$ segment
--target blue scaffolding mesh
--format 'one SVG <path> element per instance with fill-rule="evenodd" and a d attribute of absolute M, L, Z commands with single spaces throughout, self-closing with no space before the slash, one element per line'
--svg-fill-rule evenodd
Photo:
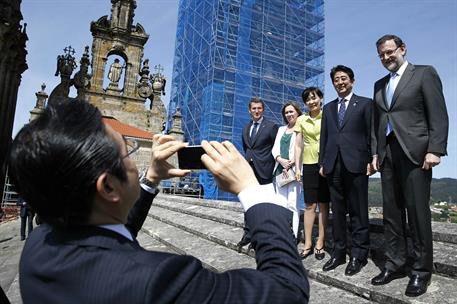
<path fill-rule="evenodd" d="M 254 96 L 262 98 L 266 104 L 265 113 L 266 117 L 282 125 L 281 109 L 283 104 L 289 100 L 297 101 L 301 104 L 301 91 L 308 86 L 317 86 L 324 90 L 324 0 L 181 0 L 179 7 L 169 118 L 179 106 L 182 112 L 185 140 L 198 145 L 202 139 L 219 141 L 230 140 L 242 152 L 241 130 L 250 120 L 248 109 L 249 100 Z M 201 171 L 199 178 L 204 190 L 205 198 L 234 200 L 234 196 L 217 189 L 214 179 L 207 171 Z"/>

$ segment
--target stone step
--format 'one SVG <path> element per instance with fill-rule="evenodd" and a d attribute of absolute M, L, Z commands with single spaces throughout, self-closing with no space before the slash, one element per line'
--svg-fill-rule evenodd
<path fill-rule="evenodd" d="M 150 211 L 149 217 L 175 227 L 181 230 L 225 247 L 234 251 L 242 233 L 242 215 L 240 211 L 227 208 L 221 208 L 219 204 L 208 207 L 199 202 L 195 204 L 181 200 L 165 199 L 156 199 Z M 410 298 L 403 295 L 407 283 L 407 279 L 398 280 L 405 283 L 397 284 L 388 284 L 388 288 L 371 286 L 370 279 L 379 273 L 379 270 L 371 260 L 362 273 L 350 278 L 343 275 L 345 266 L 329 273 L 322 272 L 323 261 L 317 261 L 313 258 L 309 258 L 303 263 L 310 272 L 310 277 L 324 284 L 346 290 L 360 297 L 378 302 L 399 303 L 412 303 Z M 426 299 L 425 303 L 434 303 L 436 299 L 457 299 L 457 292 L 449 291 L 449 287 L 457 282 L 454 278 L 450 278 L 435 274 L 428 293 L 418 299 Z M 449 266 L 455 271 L 455 254 L 457 250 L 452 244 L 435 242 L 435 252 L 441 251 L 445 257 L 441 259 L 437 253 L 434 262 L 442 268 Z M 243 253 L 253 256 L 253 251 L 249 252 L 243 247 Z M 191 254 L 200 258 L 198 251 Z M 450 296 L 445 296 L 444 289 Z M 395 285 L 397 289 L 391 287 L 390 285 Z M 377 248 L 383 248 L 380 244 Z M 238 263 L 235 267 L 241 267 Z"/>
<path fill-rule="evenodd" d="M 434 272 L 438 274 L 454 278 L 457 278 L 457 245 L 450 243 L 446 243 L 437 241 L 433 241 L 433 246 L 434 256 L 433 254 L 434 266 Z M 375 263 L 384 265 L 385 260 L 384 251 L 384 238 L 383 234 L 377 233 L 370 233 L 370 257 Z M 332 226 L 326 231 L 327 237 L 325 247 L 326 252 L 332 253 L 333 244 L 331 236 L 332 234 Z M 348 248 L 350 248 L 351 236 L 349 231 L 347 235 L 348 244 Z M 409 241 L 409 248 L 412 249 L 412 243 Z M 317 236 L 317 231 L 313 234 Z"/>
<path fill-rule="evenodd" d="M 224 246 L 220 245 L 192 233 L 183 230 L 174 226 L 150 217 L 143 226 L 141 234 L 145 234 L 155 241 L 152 250 L 155 250 L 155 242 L 159 241 L 166 245 L 161 247 L 172 248 L 167 251 L 174 251 L 180 254 L 192 255 L 199 258 L 205 267 L 217 272 L 221 272 L 234 269 L 243 268 L 250 268 L 254 269 L 256 266 L 255 259 L 245 254 L 241 254 Z M 310 279 L 311 292 L 310 299 L 310 303 L 322 304 L 332 302 L 346 304 L 354 303 L 359 304 L 371 303 L 370 301 L 353 294 L 353 293 Z M 144 246 L 144 241 L 148 242 L 147 237 L 138 237 L 139 242 Z M 230 229 L 230 225 L 224 228 Z M 196 221 L 201 220 L 197 217 Z"/>
<path fill-rule="evenodd" d="M 221 222 L 228 220 L 233 220 L 230 224 L 242 227 L 243 225 L 243 216 L 239 217 L 235 216 L 236 212 L 243 213 L 243 209 L 241 207 L 239 202 L 232 202 L 212 200 L 208 200 L 186 197 L 167 195 L 160 194 L 154 201 L 154 204 L 160 205 L 171 210 L 183 210 L 182 212 L 198 216 L 210 219 Z M 432 222 L 433 240 L 436 241 L 457 244 L 457 224 L 438 222 Z M 370 218 L 370 232 L 383 233 L 383 221 L 379 218 Z M 230 217 L 217 218 L 218 213 L 217 210 L 228 210 L 233 212 Z M 316 225 L 319 219 L 316 217 Z M 331 221 L 329 221 L 329 226 L 331 226 Z"/>
<path fill-rule="evenodd" d="M 322 268 L 327 259 L 319 261 L 311 257 L 303 261 L 304 266 L 308 271 L 308 276 L 326 285 L 330 285 L 335 287 L 349 291 L 361 297 L 380 303 L 457 303 L 457 291 L 455 287 L 457 280 L 436 274 L 432 276 L 432 282 L 428 289 L 427 293 L 417 298 L 406 297 L 404 294 L 408 281 L 408 277 L 393 281 L 389 284 L 382 286 L 374 286 L 370 284 L 371 279 L 381 271 L 370 258 L 367 265 L 357 275 L 349 277 L 344 275 L 346 265 L 342 265 L 331 271 L 323 272 Z"/>
<path fill-rule="evenodd" d="M 197 217 L 232 226 L 242 228 L 244 223 L 244 217 L 241 209 L 229 208 L 224 207 L 231 203 L 217 201 L 214 204 L 209 201 L 195 200 L 195 204 L 190 198 L 181 198 L 170 203 L 166 198 L 161 197 L 158 199 L 154 200 L 154 205 L 167 210 L 190 215 Z M 434 241 L 434 258 L 435 270 L 437 273 L 452 277 L 457 277 L 457 259 L 453 258 L 457 255 L 457 245 L 450 243 L 446 243 Z M 377 262 L 381 262 L 384 258 L 384 239 L 382 233 L 370 233 L 371 243 L 371 254 L 373 259 Z M 326 249 L 330 251 L 333 246 L 331 237 L 327 237 Z M 330 224 L 326 235 L 331 236 L 331 231 L 332 227 Z M 457 226 L 453 228 L 457 229 Z"/>
<path fill-rule="evenodd" d="M 217 234 L 218 239 L 222 242 L 221 234 L 212 233 L 213 237 L 203 237 L 203 232 L 197 230 L 197 227 L 191 224 L 199 225 L 203 229 L 209 227 L 204 225 L 212 224 L 213 229 L 226 230 L 233 229 L 231 226 L 220 224 L 215 227 L 213 222 L 203 219 L 162 209 L 160 213 L 158 208 L 150 210 L 154 215 L 144 223 L 142 231 L 153 237 L 180 254 L 197 256 L 206 266 L 216 271 L 222 271 L 244 267 L 255 268 L 255 261 L 246 255 L 238 253 L 226 246 L 214 242 Z"/>

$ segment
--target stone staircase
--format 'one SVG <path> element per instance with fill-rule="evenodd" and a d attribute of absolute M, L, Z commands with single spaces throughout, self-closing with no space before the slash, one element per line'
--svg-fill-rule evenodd
<path fill-rule="evenodd" d="M 202 200 L 193 198 L 159 194 L 154 201 L 139 237 L 140 243 L 147 248 L 191 255 L 200 259 L 207 268 L 220 272 L 243 267 L 255 268 L 254 252 L 244 248 L 240 254 L 236 250 L 236 244 L 242 236 L 244 219 L 242 209 L 238 203 L 231 202 Z M 378 274 L 383 261 L 383 251 L 382 220 L 370 219 L 371 251 L 369 262 L 360 273 L 352 277 L 344 276 L 344 264 L 333 271 L 323 272 L 322 267 L 328 258 L 331 251 L 331 242 L 326 243 L 326 259 L 318 261 L 311 256 L 302 262 L 308 272 L 311 288 L 311 303 L 451 303 L 457 303 L 457 225 L 437 222 L 433 223 L 435 273 L 427 293 L 417 298 L 410 298 L 403 295 L 409 278 L 400 279 L 384 286 L 371 286 L 370 279 Z M 331 231 L 330 225 L 328 232 L 330 237 Z"/>
<path fill-rule="evenodd" d="M 245 267 L 255 268 L 254 252 L 244 248 L 240 254 L 236 250 L 236 244 L 242 236 L 244 219 L 242 209 L 237 202 L 211 201 L 193 198 L 159 194 L 154 201 L 146 221 L 138 236 L 138 240 L 145 249 L 191 255 L 200 259 L 206 267 L 218 272 Z M 344 264 L 335 270 L 323 273 L 322 267 L 328 258 L 332 245 L 330 241 L 326 243 L 326 258 L 318 262 L 312 255 L 302 262 L 307 271 L 311 288 L 311 296 L 310 303 L 339 303 L 457 303 L 457 225 L 433 222 L 435 272 L 427 293 L 417 298 L 409 298 L 403 295 L 409 278 L 400 279 L 384 286 L 371 286 L 370 279 L 379 273 L 379 268 L 383 261 L 383 251 L 382 220 L 370 219 L 371 252 L 368 264 L 360 273 L 352 277 L 344 276 Z M 19 289 L 17 267 L 23 243 L 19 239 L 19 221 L 13 221 L 0 225 L 0 247 L 2 251 L 0 258 L 0 284 L 13 304 L 22 304 Z M 331 236 L 331 225 L 328 230 L 328 235 Z M 304 247 L 300 243 L 299 250 Z"/>

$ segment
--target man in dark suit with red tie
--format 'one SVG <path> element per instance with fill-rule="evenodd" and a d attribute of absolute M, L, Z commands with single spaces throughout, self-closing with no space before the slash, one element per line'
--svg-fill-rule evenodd
<path fill-rule="evenodd" d="M 368 177 L 371 173 L 371 156 L 370 147 L 371 125 L 372 103 L 371 99 L 355 95 L 352 91 L 355 80 L 353 71 L 349 67 L 338 65 L 332 69 L 330 75 L 338 97 L 324 106 L 321 129 L 319 162 L 321 166 L 320 174 L 327 177 L 330 193 L 333 218 L 332 217 L 334 247 L 331 258 L 323 267 L 323 271 L 329 271 L 346 262 L 346 214 L 349 213 L 352 239 L 352 247 L 350 251 L 350 260 L 344 273 L 349 276 L 357 274 L 367 262 L 369 247 L 368 197 Z"/>
<path fill-rule="evenodd" d="M 118 133 L 103 123 L 100 111 L 86 101 L 71 100 L 48 106 L 41 116 L 21 129 L 12 144 L 9 164 L 10 176 L 18 191 L 44 221 L 26 240 L 19 266 L 19 280 L 22 299 L 24 304 L 57 303 L 249 303 L 307 303 L 309 298 L 309 286 L 304 269 L 298 254 L 289 223 L 293 215 L 273 190 L 258 183 L 251 168 L 231 142 L 201 142 L 206 153 L 202 156 L 202 162 L 214 176 L 221 189 L 238 195 L 252 232 L 252 243 L 256 253 L 257 269 L 240 269 L 217 273 L 204 268 L 199 260 L 191 256 L 149 251 L 141 247 L 135 239 L 146 218 L 153 199 L 157 195 L 159 180 L 186 175 L 190 171 L 175 168 L 167 162 L 168 158 L 187 145 L 166 135 L 155 134 L 150 166 L 140 179 L 132 156 L 138 149 L 138 145 L 126 140 Z"/>
<path fill-rule="evenodd" d="M 385 35 L 376 42 L 377 52 L 382 64 L 390 73 L 375 83 L 374 89 L 373 134 L 372 147 L 374 168 L 381 172 L 383 207 L 386 263 L 381 273 L 372 279 L 372 285 L 383 285 L 407 275 L 406 263 L 408 254 L 414 261 L 411 266 L 410 279 L 405 292 L 406 296 L 418 296 L 425 293 L 430 282 L 433 268 L 433 245 L 431 225 L 431 214 L 429 205 L 432 168 L 440 163 L 442 156 L 446 155 L 449 121 L 441 81 L 435 69 L 431 66 L 410 64 L 406 59 L 406 46 L 400 37 L 393 35 Z M 412 252 L 408 253 L 406 238 L 408 226 L 410 231 L 413 245 Z"/>
<path fill-rule="evenodd" d="M 278 129 L 278 125 L 268 120 L 263 116 L 265 106 L 263 101 L 257 97 L 253 97 L 249 103 L 249 111 L 252 121 L 245 125 L 242 131 L 242 139 L 243 149 L 245 153 L 245 158 L 251 166 L 260 185 L 272 183 L 275 161 L 271 153 Z M 240 241 L 237 246 L 240 252 L 242 247 L 250 243 L 250 235 L 249 228 L 245 222 L 244 233 Z"/>

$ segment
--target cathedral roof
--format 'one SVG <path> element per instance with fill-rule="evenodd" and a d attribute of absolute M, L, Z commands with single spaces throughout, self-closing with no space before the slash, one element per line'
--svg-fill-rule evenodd
<path fill-rule="evenodd" d="M 143 139 L 152 140 L 153 136 L 153 134 L 152 133 L 135 127 L 121 122 L 116 119 L 113 117 L 108 116 L 104 116 L 103 121 L 119 133 L 124 136 L 139 138 Z"/>

